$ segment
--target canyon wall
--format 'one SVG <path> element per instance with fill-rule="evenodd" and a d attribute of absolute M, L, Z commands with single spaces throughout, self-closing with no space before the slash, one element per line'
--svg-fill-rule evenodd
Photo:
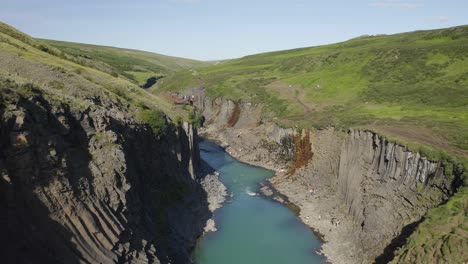
<path fill-rule="evenodd" d="M 346 131 L 340 131 L 330 128 L 320 130 L 312 129 L 285 129 L 262 119 L 262 108 L 257 105 L 218 99 L 213 101 L 206 97 L 199 106 L 208 121 L 204 134 L 220 141 L 232 155 L 246 162 L 276 170 L 280 173 L 273 180 L 274 184 L 290 194 L 306 193 L 311 186 L 329 194 L 324 196 L 333 200 L 331 208 L 322 207 L 320 215 L 329 215 L 331 219 L 341 216 L 343 222 L 349 217 L 349 241 L 345 242 L 349 251 L 336 253 L 353 255 L 351 259 L 344 256 L 344 263 L 383 263 L 393 259 L 393 251 L 405 243 L 406 239 L 423 219 L 424 214 L 430 209 L 436 207 L 448 199 L 455 192 L 454 176 L 447 177 L 441 162 L 429 160 L 418 153 L 410 151 L 404 146 L 396 144 L 372 132 L 353 129 Z M 302 203 L 302 197 L 296 201 Z M 234 116 L 237 122 L 232 122 Z M 345 214 L 340 214 L 343 209 Z"/>
<path fill-rule="evenodd" d="M 202 234 L 205 223 L 211 216 L 206 199 L 206 194 L 198 182 L 196 173 L 200 162 L 196 129 L 188 124 L 178 127 L 167 122 L 168 127 L 158 139 L 150 127 L 136 120 L 130 113 L 129 105 L 104 97 L 83 97 L 78 104 L 64 103 L 55 96 L 33 89 L 26 93 L 19 93 L 17 87 L 1 92 L 0 117 L 0 219 L 0 249 L 3 263 L 190 263 L 192 249 L 197 238 Z"/>
<path fill-rule="evenodd" d="M 388 141 L 383 137 L 368 131 L 350 130 L 346 139 L 344 140 L 339 158 L 339 169 L 337 177 L 337 190 L 348 207 L 348 212 L 360 226 L 359 239 L 366 247 L 369 259 L 380 256 L 379 261 L 389 260 L 393 257 L 392 251 L 404 244 L 404 239 L 411 233 L 428 210 L 437 206 L 448 199 L 453 192 L 452 180 L 444 174 L 444 169 L 440 162 L 431 161 L 417 153 L 411 152 L 405 147 Z M 387 253 L 381 250 L 388 246 Z"/>

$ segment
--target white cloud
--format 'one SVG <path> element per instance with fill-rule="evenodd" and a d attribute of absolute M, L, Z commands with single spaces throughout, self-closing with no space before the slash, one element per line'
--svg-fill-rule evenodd
<path fill-rule="evenodd" d="M 428 18 L 435 21 L 442 22 L 447 22 L 450 18 L 447 16 L 429 16 Z"/>
<path fill-rule="evenodd" d="M 371 7 L 372 6 L 380 8 L 385 8 L 390 9 L 388 8 L 399 9 L 413 9 L 418 7 L 418 5 L 414 3 L 406 1 L 398 0 L 375 0 L 370 3 Z"/>

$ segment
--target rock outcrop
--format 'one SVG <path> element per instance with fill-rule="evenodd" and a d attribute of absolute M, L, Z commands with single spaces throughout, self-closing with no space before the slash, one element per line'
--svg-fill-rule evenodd
<path fill-rule="evenodd" d="M 158 139 L 148 126 L 134 119 L 127 106 L 106 98 L 81 98 L 94 101 L 91 107 L 71 106 L 39 91 L 27 94 L 17 93 L 17 89 L 6 89 L 2 94 L 0 110 L 0 239 L 2 263 L 191 263 L 190 255 L 196 239 L 202 234 L 205 223 L 211 217 L 205 193 L 196 177 L 199 161 L 199 154 L 196 130 L 189 123 L 177 128 L 168 122 L 168 130 Z"/>
<path fill-rule="evenodd" d="M 349 213 L 360 226 L 362 232 L 359 232 L 361 243 L 366 246 L 366 252 L 371 259 L 377 253 L 381 251 L 380 262 L 392 257 L 393 250 L 404 243 L 404 239 L 409 235 L 428 209 L 433 208 L 449 198 L 452 193 L 452 182 L 444 173 L 444 168 L 440 163 L 431 161 L 417 153 L 413 153 L 403 146 L 388 141 L 384 138 L 368 131 L 350 130 L 347 137 L 342 146 L 339 161 L 339 169 L 337 177 L 337 190 L 348 207 Z M 387 252 L 381 252 L 387 246 Z"/>

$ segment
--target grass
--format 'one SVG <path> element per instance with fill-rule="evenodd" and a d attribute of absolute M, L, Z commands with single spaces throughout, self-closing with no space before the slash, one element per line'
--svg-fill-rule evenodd
<path fill-rule="evenodd" d="M 152 74 L 147 78 L 157 75 L 168 75 L 178 70 L 195 67 L 196 66 L 208 65 L 210 63 L 182 58 L 168 56 L 144 51 L 111 47 L 86 44 L 41 39 L 41 41 L 75 57 L 75 62 L 111 73 L 114 72 L 123 75 L 131 79 L 133 75 L 139 84 L 144 73 Z"/>
<path fill-rule="evenodd" d="M 132 76 L 133 76 L 133 79 L 139 84 L 137 85 L 142 85 L 146 83 L 149 78 L 153 77 L 157 77 L 161 76 L 160 73 L 151 72 L 133 71 L 126 71 L 126 73 Z"/>
<path fill-rule="evenodd" d="M 97 97 L 104 97 L 131 106 L 128 111 L 137 113 L 144 111 L 162 111 L 170 117 L 181 115 L 188 121 L 188 115 L 182 110 L 176 108 L 164 99 L 147 92 L 123 76 L 116 77 L 107 71 L 100 70 L 96 67 L 90 67 L 75 62 L 76 57 L 16 30 L 8 25 L 0 23 L 0 51 L 2 58 L 0 62 L 0 79 L 7 80 L 12 80 L 21 85 L 29 83 L 62 101 L 81 108 L 92 107 L 92 103 L 82 98 Z M 15 59 L 16 69 L 12 68 L 10 62 Z M 97 58 L 88 59 L 99 62 Z M 168 56 L 165 60 L 171 60 Z"/>
<path fill-rule="evenodd" d="M 163 112 L 158 110 L 147 110 L 140 112 L 140 119 L 144 121 L 149 124 L 154 134 L 159 138 L 163 136 L 168 128 L 168 124 L 167 124 L 165 116 Z"/>
<path fill-rule="evenodd" d="M 195 86 L 205 86 L 209 96 L 262 103 L 271 117 L 276 117 L 277 122 L 289 126 L 337 126 L 343 128 L 358 126 L 362 127 L 373 125 L 398 125 L 424 127 L 447 142 L 454 151 L 468 158 L 468 25 L 446 29 L 414 32 L 384 36 L 373 36 L 354 39 L 340 43 L 324 46 L 258 54 L 217 64 L 196 68 L 197 75 L 188 70 L 178 72 L 173 76 L 165 79 L 159 90 L 166 92 L 188 89 Z M 311 111 L 306 111 L 302 105 L 310 106 Z M 274 90 L 270 89 L 273 84 L 279 88 Z M 290 84 L 294 87 L 295 92 L 291 92 Z"/>
<path fill-rule="evenodd" d="M 412 235 L 408 239 L 406 245 L 396 251 L 395 259 L 390 263 L 461 263 L 468 260 L 468 253 L 465 251 L 468 246 L 468 217 L 466 213 L 468 210 L 468 188 L 464 187 L 445 204 L 428 211 L 425 216 L 425 221 L 420 224 Z"/>

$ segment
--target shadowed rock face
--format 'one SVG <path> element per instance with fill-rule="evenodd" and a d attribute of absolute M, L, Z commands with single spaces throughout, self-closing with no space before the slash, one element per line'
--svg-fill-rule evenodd
<path fill-rule="evenodd" d="M 197 181 L 195 173 L 199 163 L 197 133 L 188 123 L 181 127 L 170 127 L 161 139 L 157 139 L 148 127 L 137 122 L 118 105 L 108 104 L 80 110 L 39 95 L 26 98 L 19 95 L 12 95 L 0 108 L 0 248 L 0 254 L 6 263 L 110 263 L 121 262 L 144 263 L 189 263 L 191 250 L 197 237 L 203 232 L 204 225 L 210 216 L 205 193 Z"/>
<path fill-rule="evenodd" d="M 408 212 L 403 213 L 402 210 L 408 208 L 412 210 L 421 209 L 422 213 L 427 210 L 417 199 L 418 193 L 428 198 L 432 205 L 440 203 L 441 199 L 447 198 L 451 190 L 450 181 L 445 177 L 443 167 L 438 163 L 430 161 L 416 153 L 410 152 L 404 147 L 391 142 L 370 132 L 351 130 L 342 150 L 340 158 L 340 164 L 338 184 L 339 190 L 343 195 L 353 217 L 366 228 L 375 221 L 367 223 L 374 213 L 372 207 L 379 208 L 382 212 L 398 208 L 400 217 L 412 219 L 412 215 Z M 363 207 L 371 207 L 366 211 Z M 374 225 L 373 229 L 379 228 Z"/>
<path fill-rule="evenodd" d="M 449 198 L 452 193 L 452 181 L 444 175 L 444 169 L 440 163 L 430 161 L 418 153 L 410 152 L 403 146 L 388 141 L 384 138 L 368 131 L 351 130 L 343 143 L 339 160 L 339 168 L 337 184 L 337 190 L 342 196 L 349 209 L 349 214 L 353 217 L 355 222 L 361 225 L 360 239 L 367 249 L 369 257 L 373 257 L 385 247 L 390 246 L 381 257 L 381 261 L 390 260 L 396 247 L 403 245 L 405 239 L 417 226 L 426 211 L 437 206 Z M 397 235 L 402 235 L 401 240 Z"/>

